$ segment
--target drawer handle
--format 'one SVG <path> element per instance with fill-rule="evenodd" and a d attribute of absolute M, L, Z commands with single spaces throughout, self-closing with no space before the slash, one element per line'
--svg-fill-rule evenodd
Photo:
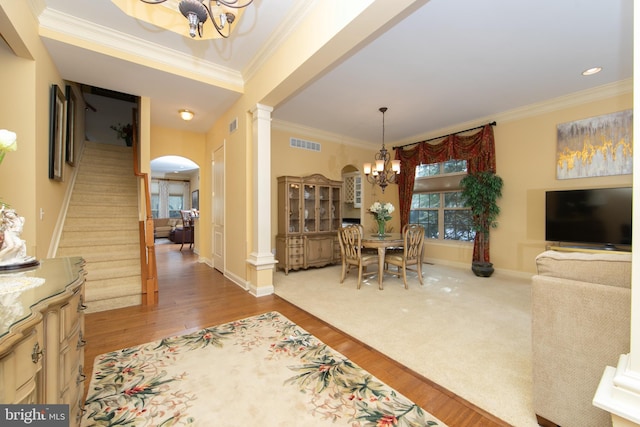
<path fill-rule="evenodd" d="M 87 309 L 87 307 L 84 303 L 84 299 L 82 295 L 81 296 L 79 302 L 77 311 L 79 312 L 83 311 Z"/>
<path fill-rule="evenodd" d="M 86 379 L 86 375 L 84 374 L 82 365 L 79 366 L 79 371 L 77 379 L 77 384 L 79 384 L 85 381 Z"/>
<path fill-rule="evenodd" d="M 77 349 L 79 349 L 85 346 L 87 342 L 88 341 L 84 340 L 82 331 L 80 331 L 77 345 Z"/>
<path fill-rule="evenodd" d="M 34 364 L 38 363 L 38 362 L 43 355 L 44 353 L 44 349 L 40 349 L 39 343 L 37 342 L 36 342 L 33 348 L 32 355 L 31 354 L 32 361 Z"/>

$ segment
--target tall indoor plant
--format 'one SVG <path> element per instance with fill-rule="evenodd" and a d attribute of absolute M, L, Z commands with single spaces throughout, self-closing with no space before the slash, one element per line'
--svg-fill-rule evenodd
<path fill-rule="evenodd" d="M 502 195 L 503 179 L 492 172 L 484 171 L 466 175 L 461 181 L 460 184 L 462 188 L 462 195 L 465 205 L 470 207 L 472 216 L 472 227 L 476 233 L 477 249 L 477 254 L 472 263 L 472 270 L 477 276 L 488 277 L 494 272 L 493 265 L 490 261 L 490 256 L 488 248 L 490 232 L 490 228 L 495 228 L 497 224 L 496 220 L 500 212 L 497 201 Z"/>

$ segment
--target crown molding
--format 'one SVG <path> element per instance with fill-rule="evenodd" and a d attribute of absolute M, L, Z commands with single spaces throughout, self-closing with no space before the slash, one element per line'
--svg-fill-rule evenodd
<path fill-rule="evenodd" d="M 220 86 L 222 82 L 230 89 L 240 92 L 244 91 L 244 81 L 240 72 L 203 60 L 127 34 L 48 8 L 39 15 L 40 30 L 41 36 L 68 42 L 70 39 L 93 44 L 142 59 L 163 65 L 160 69 L 169 67 L 180 72 L 183 76 L 196 77 L 198 80 Z"/>
<path fill-rule="evenodd" d="M 346 137 L 342 135 L 313 128 L 281 120 L 273 119 L 271 123 L 272 129 L 288 132 L 297 135 L 305 136 L 314 139 L 318 138 L 324 141 L 340 144 L 344 144 L 369 150 L 374 150 L 378 148 L 370 142 Z"/>
<path fill-rule="evenodd" d="M 309 0 L 305 1 L 296 1 L 295 4 L 288 13 L 283 21 L 263 44 L 242 72 L 246 82 L 249 81 L 261 68 L 283 43 L 287 40 L 309 12 L 319 0 Z"/>
<path fill-rule="evenodd" d="M 394 146 L 406 145 L 426 140 L 441 135 L 446 135 L 457 132 L 461 129 L 471 128 L 483 125 L 495 121 L 499 124 L 533 117 L 572 107 L 613 97 L 626 94 L 633 93 L 633 78 L 624 80 L 569 94 L 503 112 L 497 114 L 476 119 L 438 130 L 397 141 L 392 144 Z"/>

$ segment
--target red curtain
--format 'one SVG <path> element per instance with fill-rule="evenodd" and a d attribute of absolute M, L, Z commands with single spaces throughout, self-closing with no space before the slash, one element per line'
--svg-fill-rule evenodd
<path fill-rule="evenodd" d="M 401 172 L 398 177 L 401 227 L 408 223 L 415 180 L 415 169 L 420 164 L 429 164 L 443 162 L 449 160 L 466 160 L 469 173 L 484 171 L 496 172 L 495 151 L 495 145 L 492 125 L 488 124 L 475 134 L 462 136 L 455 134 L 448 135 L 441 141 L 433 144 L 426 141 L 419 142 L 411 149 L 395 148 L 395 159 L 401 160 Z M 478 235 L 475 235 L 473 261 L 488 260 L 489 244 L 485 244 L 485 254 L 478 253 Z"/>

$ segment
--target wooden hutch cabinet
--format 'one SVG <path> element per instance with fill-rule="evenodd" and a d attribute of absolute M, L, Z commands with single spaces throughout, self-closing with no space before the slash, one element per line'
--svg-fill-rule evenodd
<path fill-rule="evenodd" d="M 304 177 L 283 176 L 278 178 L 278 233 L 276 237 L 276 258 L 278 262 L 278 267 L 284 269 L 286 275 L 290 270 L 305 269 L 309 267 L 319 267 L 338 262 L 340 258 L 340 252 L 337 237 L 337 232 L 341 225 L 341 204 L 342 182 L 330 180 L 319 174 Z"/>
<path fill-rule="evenodd" d="M 69 404 L 69 426 L 79 426 L 82 413 L 85 375 L 83 367 L 85 342 L 83 338 L 84 320 L 84 285 L 85 279 L 84 260 L 79 257 L 44 259 L 38 267 L 26 271 L 18 270 L 0 274 L 0 389 L 0 404 Z"/>

